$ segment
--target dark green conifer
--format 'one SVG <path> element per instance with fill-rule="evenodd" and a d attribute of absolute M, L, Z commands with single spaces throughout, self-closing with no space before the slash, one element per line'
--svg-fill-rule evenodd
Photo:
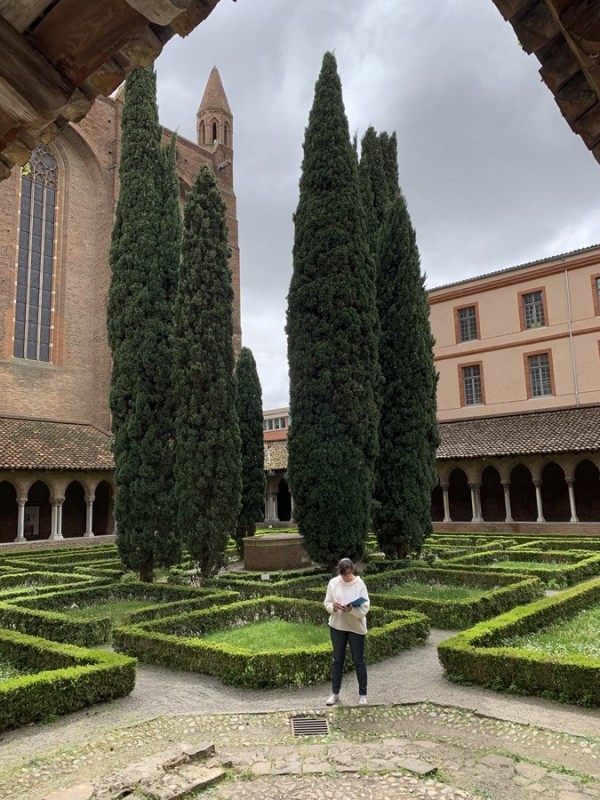
<path fill-rule="evenodd" d="M 373 523 L 380 548 L 391 558 L 403 558 L 410 552 L 418 551 L 431 530 L 431 494 L 436 482 L 435 459 L 439 438 L 436 416 L 436 389 L 437 379 L 433 357 L 433 341 L 429 321 L 429 308 L 415 235 L 404 198 L 398 190 L 395 200 L 389 205 L 379 239 L 377 298 L 381 330 L 379 348 L 382 382 L 380 413 L 379 444 L 374 495 Z"/>
<path fill-rule="evenodd" d="M 394 195 L 390 193 L 390 187 L 384 161 L 384 146 L 373 127 L 369 127 L 365 133 L 361 142 L 361 156 L 359 166 L 359 174 L 361 193 L 367 226 L 367 236 L 370 249 L 375 261 L 379 233 L 381 229 L 387 207 Z"/>
<path fill-rule="evenodd" d="M 172 466 L 171 456 L 173 441 L 171 369 L 173 260 L 177 258 L 180 225 L 172 214 L 163 212 L 173 202 L 167 198 L 177 182 L 173 175 L 173 159 L 168 163 L 172 174 L 167 178 L 167 162 L 161 150 L 161 134 L 156 103 L 156 81 L 153 69 L 133 70 L 126 81 L 121 140 L 120 189 L 110 255 L 112 274 L 108 307 L 108 335 L 113 361 L 110 399 L 117 492 L 115 510 L 118 532 L 117 542 L 122 561 L 129 568 L 138 570 L 141 580 L 151 581 L 154 564 L 175 564 L 179 555 L 178 539 L 173 527 Z"/>
<path fill-rule="evenodd" d="M 242 347 L 236 366 L 237 400 L 237 412 L 240 429 L 241 449 L 241 504 L 236 527 L 236 539 L 239 553 L 243 556 L 243 538 L 254 535 L 257 521 L 262 518 L 265 485 L 264 462 L 262 396 L 262 391 L 254 358 L 250 348 Z"/>
<path fill-rule="evenodd" d="M 197 563 L 204 578 L 222 566 L 229 537 L 234 537 L 240 501 L 240 433 L 237 419 L 233 344 L 233 299 L 225 209 L 212 172 L 208 167 L 201 167 L 185 205 L 181 265 L 175 305 L 175 345 L 174 350 L 176 421 L 175 487 L 178 511 L 178 524 L 193 558 Z"/>
<path fill-rule="evenodd" d="M 341 557 L 359 558 L 363 554 L 370 512 L 374 460 L 377 449 L 377 408 L 374 389 L 377 373 L 377 323 L 373 266 L 367 245 L 364 215 L 360 198 L 356 156 L 351 144 L 335 57 L 326 52 L 315 90 L 315 96 L 305 137 L 299 202 L 295 217 L 294 265 L 288 300 L 287 326 L 290 385 L 289 479 L 294 501 L 295 515 L 309 555 L 320 563 L 333 564 Z"/>

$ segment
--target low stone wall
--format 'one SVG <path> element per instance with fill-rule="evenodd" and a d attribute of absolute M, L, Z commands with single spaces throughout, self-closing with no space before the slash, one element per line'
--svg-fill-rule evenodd
<path fill-rule="evenodd" d="M 52 540 L 48 539 L 20 542 L 0 543 L 0 554 L 10 552 L 20 552 L 29 550 L 50 549 L 81 547 L 104 544 L 116 543 L 116 534 L 109 534 L 90 537 L 71 537 Z"/>
<path fill-rule="evenodd" d="M 303 538 L 300 534 L 286 533 L 284 534 L 274 534 L 244 538 L 244 566 L 246 570 L 255 571 L 268 571 L 286 569 L 297 569 L 311 566 L 311 560 L 303 546 Z"/>
<path fill-rule="evenodd" d="M 581 537 L 586 536 L 600 536 L 600 523 L 595 523 L 546 522 L 542 523 L 532 522 L 514 522 L 510 523 L 496 522 L 482 522 L 478 523 L 468 522 L 433 522 L 433 532 L 438 533 L 455 533 L 459 532 L 476 533 L 491 533 L 496 532 L 506 534 L 514 533 L 538 535 L 560 535 Z"/>

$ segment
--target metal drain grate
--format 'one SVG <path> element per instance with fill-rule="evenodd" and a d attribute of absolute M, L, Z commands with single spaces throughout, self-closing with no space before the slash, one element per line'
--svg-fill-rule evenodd
<path fill-rule="evenodd" d="M 323 718 L 295 717 L 291 717 L 290 720 L 293 736 L 321 736 L 329 734 L 329 727 L 327 719 Z"/>

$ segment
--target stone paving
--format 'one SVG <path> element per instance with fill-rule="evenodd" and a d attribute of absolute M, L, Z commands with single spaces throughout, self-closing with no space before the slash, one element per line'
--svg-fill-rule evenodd
<path fill-rule="evenodd" d="M 443 680 L 435 646 L 450 632 L 433 631 L 427 644 L 369 668 L 369 707 L 355 707 L 355 681 L 352 675 L 345 677 L 340 706 L 326 708 L 327 685 L 263 692 L 227 688 L 213 678 L 140 665 L 137 687 L 130 697 L 89 709 L 44 725 L 33 725 L 0 735 L 0 799 L 7 800 L 116 800 L 131 782 L 131 775 L 158 769 L 170 753 L 209 742 L 216 747 L 216 761 L 207 767 L 225 774 L 225 780 L 204 790 L 201 796 L 216 800 L 327 799 L 341 795 L 350 800 L 407 800 L 417 798 L 464 800 L 475 797 L 508 800 L 537 797 L 552 800 L 600 800 L 600 710 L 566 706 L 541 699 L 503 695 L 475 687 L 458 686 Z M 330 727 L 328 736 L 293 737 L 290 721 L 292 715 L 326 719 Z"/>

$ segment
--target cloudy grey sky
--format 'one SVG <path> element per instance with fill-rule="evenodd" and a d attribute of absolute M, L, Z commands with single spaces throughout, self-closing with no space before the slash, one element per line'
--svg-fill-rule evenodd
<path fill-rule="evenodd" d="M 367 127 L 397 132 L 401 183 L 417 234 L 423 269 L 430 287 L 580 248 L 600 242 L 600 166 L 568 126 L 538 74 L 539 62 L 522 51 L 512 30 L 490 0 L 242 0 L 221 0 L 212 15 L 187 38 L 171 40 L 157 64 L 159 110 L 162 124 L 195 141 L 195 113 L 212 65 L 218 66 L 234 117 L 234 178 L 238 204 L 241 262 L 243 339 L 256 358 L 266 409 L 288 404 L 288 387 L 285 326 L 286 298 L 292 269 L 293 215 L 297 202 L 304 132 L 324 51 L 335 51 L 350 128 L 361 137 Z"/>

